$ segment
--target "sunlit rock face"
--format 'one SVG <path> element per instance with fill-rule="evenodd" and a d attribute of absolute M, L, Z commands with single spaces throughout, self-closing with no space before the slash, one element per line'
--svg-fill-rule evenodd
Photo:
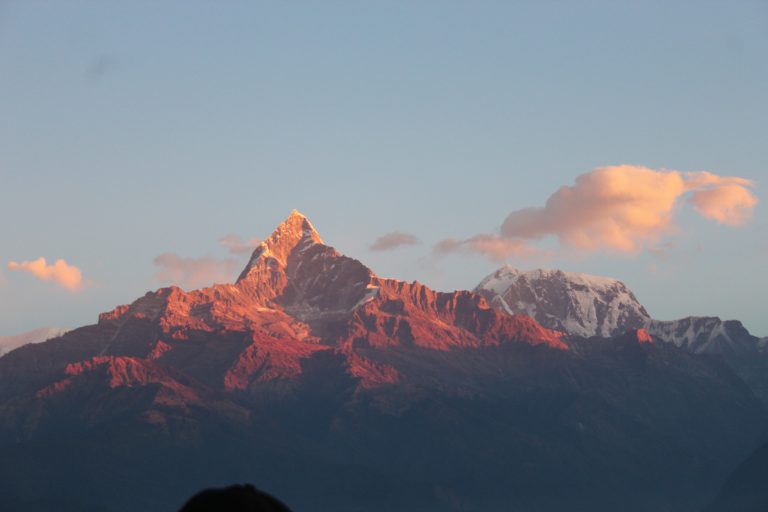
<path fill-rule="evenodd" d="M 528 315 L 517 315 L 492 308 L 482 295 L 468 291 L 436 292 L 420 283 L 381 278 L 360 262 L 326 245 L 307 218 L 295 211 L 255 251 L 236 282 L 190 291 L 165 287 L 100 315 L 97 324 L 75 329 L 53 340 L 20 348 L 0 358 L 0 510 L 174 510 L 191 494 L 214 483 L 252 482 L 276 494 L 297 510 L 488 510 L 693 510 L 734 465 L 753 448 L 752 439 L 767 426 L 768 414 L 751 392 L 726 366 L 659 342 L 631 320 L 617 336 L 572 342 L 562 331 L 545 327 Z"/>
<path fill-rule="evenodd" d="M 199 290 L 185 291 L 177 287 L 163 288 L 100 315 L 96 325 L 76 329 L 39 347 L 22 349 L 3 360 L 0 396 L 40 391 L 44 397 L 72 388 L 87 373 L 114 373 L 121 367 L 132 371 L 118 372 L 129 386 L 147 385 L 142 368 L 172 369 L 213 390 L 244 393 L 263 398 L 270 396 L 260 389 L 268 384 L 277 390 L 275 396 L 291 392 L 310 361 L 325 352 L 340 361 L 342 374 L 354 378 L 362 390 L 399 381 L 405 370 L 397 370 L 385 352 L 372 356 L 376 349 L 398 346 L 443 351 L 455 348 L 479 348 L 509 343 L 540 345 L 566 351 L 561 333 L 543 328 L 527 316 L 510 316 L 491 309 L 480 296 L 467 292 L 438 293 L 420 284 L 380 278 L 357 260 L 342 255 L 324 243 L 308 219 L 295 210 L 256 250 L 235 284 L 218 284 Z M 170 373 L 168 378 L 151 381 L 167 387 L 176 377 Z"/>
<path fill-rule="evenodd" d="M 99 326 L 111 333 L 100 353 L 153 359 L 180 368 L 214 387 L 223 384 L 229 389 L 247 389 L 252 381 L 290 379 L 300 374 L 302 361 L 321 351 L 331 351 L 345 357 L 351 374 L 361 376 L 363 386 L 370 387 L 379 376 L 367 369 L 372 366 L 356 348 L 405 345 L 446 351 L 454 347 L 477 347 L 506 343 L 542 344 L 565 350 L 560 333 L 545 329 L 526 316 L 511 317 L 491 309 L 482 298 L 469 292 L 438 293 L 420 284 L 379 278 L 359 261 L 342 255 L 324 243 L 308 219 L 295 210 L 256 250 L 235 284 L 223 284 L 189 292 L 173 287 L 151 292 L 128 306 L 121 306 L 100 317 Z M 195 361 L 193 367 L 187 367 L 192 345 L 210 355 L 202 362 Z"/>

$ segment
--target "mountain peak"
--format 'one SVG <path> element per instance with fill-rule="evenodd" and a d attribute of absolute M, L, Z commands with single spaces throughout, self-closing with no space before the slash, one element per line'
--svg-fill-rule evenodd
<path fill-rule="evenodd" d="M 307 217 L 297 210 L 293 209 L 288 217 L 276 228 L 272 234 L 266 241 L 267 245 L 271 245 L 273 249 L 276 245 L 289 243 L 295 239 L 303 240 L 304 239 L 310 239 L 315 243 L 324 243 L 312 224 Z"/>
<path fill-rule="evenodd" d="M 643 327 L 650 318 L 647 312 L 632 293 L 622 282 L 612 278 L 551 269 L 540 269 L 522 271 L 507 265 L 489 275 L 475 288 L 475 292 L 484 296 L 491 306 L 511 314 L 525 314 L 534 318 L 544 327 L 585 337 L 618 335 L 628 330 Z"/>
<path fill-rule="evenodd" d="M 268 258 L 273 258 L 284 267 L 287 265 L 288 256 L 297 248 L 301 250 L 315 244 L 323 244 L 323 241 L 308 218 L 297 210 L 293 209 L 288 217 L 274 230 L 272 234 L 255 249 L 247 265 L 239 277 L 238 282 L 244 279 L 259 261 Z"/>

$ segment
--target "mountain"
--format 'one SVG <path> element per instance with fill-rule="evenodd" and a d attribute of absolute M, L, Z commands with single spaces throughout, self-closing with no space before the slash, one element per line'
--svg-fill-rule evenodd
<path fill-rule="evenodd" d="M 512 314 L 528 314 L 545 327 L 581 337 L 606 337 L 615 336 L 632 329 L 644 328 L 654 337 L 694 353 L 725 354 L 755 354 L 760 348 L 758 337 L 752 336 L 738 320 L 722 320 L 717 317 L 687 317 L 679 320 L 667 321 L 653 319 L 623 282 L 612 278 L 552 270 L 541 269 L 524 272 L 510 266 L 504 266 L 482 280 L 474 291 L 484 297 L 496 309 Z"/>
<path fill-rule="evenodd" d="M 482 280 L 474 291 L 484 297 L 494 309 L 511 314 L 527 314 L 545 327 L 567 333 L 564 341 L 572 345 L 575 337 L 585 338 L 618 336 L 629 330 L 642 328 L 657 341 L 665 342 L 695 354 L 709 354 L 723 357 L 725 361 L 764 403 L 768 405 L 768 352 L 766 342 L 755 337 L 737 320 L 722 320 L 717 317 L 688 317 L 671 321 L 652 319 L 642 305 L 624 283 L 612 278 L 552 270 L 535 270 L 524 272 L 509 266 L 503 266 Z"/>
<path fill-rule="evenodd" d="M 483 279 L 474 291 L 483 296 L 493 307 L 511 314 L 525 314 L 535 318 L 542 326 L 583 337 L 598 336 L 606 337 L 619 335 L 629 330 L 643 327 L 651 318 L 631 291 L 621 282 L 614 279 L 584 274 L 542 269 L 523 272 L 507 264 Z"/>
<path fill-rule="evenodd" d="M 697 353 L 724 354 L 756 354 L 759 349 L 758 338 L 750 334 L 740 321 L 734 320 L 722 320 L 717 317 L 696 317 L 692 316 L 673 321 L 650 320 L 645 327 L 651 335 L 692 352 Z"/>
<path fill-rule="evenodd" d="M 711 505 L 707 508 L 705 512 L 763 512 L 768 510 L 768 485 L 766 485 L 766 475 L 768 475 L 768 443 L 759 447 L 744 461 L 739 465 L 729 477 Z"/>
<path fill-rule="evenodd" d="M 0 510 L 156 511 L 176 509 L 198 489 L 247 481 L 274 494 L 296 510 L 542 511 L 567 510 L 699 510 L 735 465 L 749 454 L 768 425 L 768 411 L 738 376 L 720 359 L 696 355 L 654 340 L 640 328 L 609 338 L 570 340 L 526 315 L 511 315 L 492 308 L 482 296 L 466 291 L 436 292 L 423 285 L 378 277 L 371 269 L 325 244 L 307 218 L 295 211 L 256 249 L 236 282 L 187 292 L 176 287 L 162 288 L 99 316 L 99 321 L 43 343 L 23 346 L 0 359 Z"/>
<path fill-rule="evenodd" d="M 41 328 L 11 336 L 0 336 L 0 356 L 21 346 L 32 343 L 37 343 L 60 336 L 65 333 L 68 329 L 58 328 L 52 328 Z"/>

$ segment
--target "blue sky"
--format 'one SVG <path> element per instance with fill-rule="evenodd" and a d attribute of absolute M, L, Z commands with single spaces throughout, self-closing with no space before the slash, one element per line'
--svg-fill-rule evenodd
<path fill-rule="evenodd" d="M 754 181 L 758 203 L 748 224 L 735 228 L 709 222 L 682 203 L 673 223 L 679 228 L 659 241 L 664 251 L 577 253 L 548 236 L 534 243 L 550 253 L 545 259 L 511 257 L 508 262 L 523 268 L 545 266 L 618 277 L 628 284 L 654 317 L 669 319 L 692 314 L 739 318 L 757 335 L 768 335 L 764 295 L 768 285 L 768 217 L 764 207 L 768 138 L 768 5 L 764 2 L 233 2 L 12 2 L 0 5 L 0 336 L 47 325 L 74 326 L 95 322 L 97 314 L 161 286 L 153 259 L 169 251 L 188 258 L 233 259 L 243 265 L 245 256 L 231 256 L 216 242 L 226 234 L 263 238 L 295 207 L 309 216 L 326 242 L 371 266 L 380 275 L 424 282 L 440 290 L 471 287 L 500 264 L 475 253 L 435 257 L 431 247 L 441 240 L 496 232 L 509 212 L 542 205 L 556 190 L 597 167 L 624 164 L 737 176 Z M 87 286 L 75 293 L 5 267 L 8 262 L 62 258 L 82 271 Z M 385 252 L 368 249 L 377 237 L 393 230 L 414 234 L 422 243 Z"/>

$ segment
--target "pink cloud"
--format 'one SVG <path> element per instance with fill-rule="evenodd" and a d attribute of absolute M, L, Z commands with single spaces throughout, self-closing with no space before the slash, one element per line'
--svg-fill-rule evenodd
<path fill-rule="evenodd" d="M 238 255 L 241 254 L 249 254 L 260 244 L 260 240 L 254 238 L 245 242 L 239 235 L 229 234 L 219 239 L 219 244 L 227 249 L 232 254 Z"/>
<path fill-rule="evenodd" d="M 695 210 L 704 217 L 722 224 L 736 226 L 744 224 L 749 218 L 758 201 L 749 189 L 755 185 L 751 181 L 736 177 L 721 177 L 708 172 L 687 173 L 689 187 L 693 192 L 690 198 Z"/>
<path fill-rule="evenodd" d="M 527 258 L 536 256 L 539 252 L 534 248 L 528 245 L 525 241 L 516 239 L 508 239 L 497 235 L 479 234 L 465 240 L 445 239 L 437 243 L 433 249 L 435 253 L 442 254 L 446 254 L 456 252 L 474 252 L 482 254 L 494 261 L 499 262 L 505 261 L 512 257 L 516 257 Z"/>
<path fill-rule="evenodd" d="M 758 200 L 750 190 L 754 185 L 750 180 L 734 177 L 723 177 L 707 172 L 683 173 L 671 170 L 656 170 L 639 166 L 623 165 L 599 168 L 577 177 L 575 185 L 562 187 L 550 196 L 543 207 L 521 209 L 510 213 L 501 226 L 501 236 L 511 240 L 530 240 L 555 235 L 563 245 L 586 251 L 605 249 L 621 252 L 635 252 L 652 246 L 664 236 L 675 231 L 674 216 L 687 193 L 696 211 L 706 218 L 728 225 L 740 225 L 748 219 Z"/>
<path fill-rule="evenodd" d="M 397 231 L 393 232 L 387 233 L 377 238 L 369 248 L 372 251 L 385 251 L 395 249 L 399 247 L 414 245 L 419 243 L 419 239 L 415 236 L 411 234 Z"/>
<path fill-rule="evenodd" d="M 181 257 L 174 253 L 164 253 L 154 258 L 153 263 L 161 269 L 155 276 L 158 281 L 177 285 L 187 289 L 193 289 L 211 285 L 216 282 L 231 282 L 237 270 L 237 262 L 232 259 L 219 259 L 207 257 L 195 258 Z"/>
<path fill-rule="evenodd" d="M 440 241 L 434 249 L 437 254 L 458 251 L 480 253 L 495 261 L 541 254 L 529 244 L 541 238 L 553 236 L 564 246 L 585 252 L 604 250 L 616 252 L 634 253 L 644 250 L 655 251 L 664 246 L 664 238 L 675 233 L 680 229 L 674 222 L 675 216 L 685 204 L 691 204 L 696 212 L 705 218 L 729 226 L 739 226 L 748 220 L 758 200 L 753 193 L 754 183 L 745 178 L 721 176 L 705 171 L 683 173 L 675 170 L 659 170 L 633 165 L 620 165 L 599 168 L 578 176 L 573 185 L 561 187 L 550 196 L 542 207 L 532 207 L 515 210 L 506 217 L 498 234 L 479 234 L 462 241 L 451 239 Z"/>
<path fill-rule="evenodd" d="M 53 281 L 67 290 L 74 292 L 81 290 L 83 286 L 83 280 L 81 271 L 77 267 L 68 264 L 65 260 L 61 259 L 56 260 L 53 264 L 48 264 L 45 258 L 41 257 L 35 260 L 18 263 L 13 260 L 7 264 L 8 269 L 28 272 L 40 280 L 49 281 Z"/>

